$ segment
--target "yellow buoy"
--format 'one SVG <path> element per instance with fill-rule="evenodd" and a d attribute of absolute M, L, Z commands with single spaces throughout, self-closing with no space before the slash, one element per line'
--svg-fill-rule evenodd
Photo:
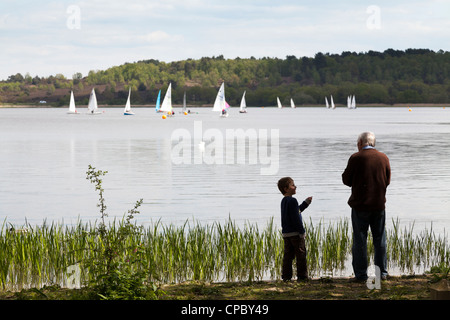
<path fill-rule="evenodd" d="M 166 115 L 164 115 L 163 114 L 162 119 L 166 119 Z"/>
<path fill-rule="evenodd" d="M 412 110 L 410 107 L 409 109 L 410 113 Z"/>

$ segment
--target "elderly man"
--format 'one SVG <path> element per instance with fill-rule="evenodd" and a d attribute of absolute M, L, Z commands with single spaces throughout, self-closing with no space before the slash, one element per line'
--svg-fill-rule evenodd
<path fill-rule="evenodd" d="M 352 252 L 353 259 L 352 262 L 355 277 L 352 281 L 363 282 L 367 281 L 367 238 L 368 226 L 371 229 L 375 253 L 374 261 L 376 266 L 380 267 L 380 273 L 383 280 L 387 279 L 387 270 L 385 224 L 385 217 L 386 189 L 390 182 L 391 173 L 389 160 L 387 156 L 375 149 L 375 135 L 371 132 L 364 132 L 359 135 L 357 142 L 358 152 L 351 155 L 346 168 L 342 175 L 342 179 L 343 183 L 351 188 L 351 194 L 348 203 L 352 210 L 353 243 Z"/>

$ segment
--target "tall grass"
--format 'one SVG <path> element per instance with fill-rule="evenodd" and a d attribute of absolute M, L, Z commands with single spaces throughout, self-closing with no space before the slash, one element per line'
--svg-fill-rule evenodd
<path fill-rule="evenodd" d="M 150 281 L 160 283 L 174 283 L 190 280 L 213 281 L 242 281 L 268 279 L 280 279 L 283 250 L 283 241 L 279 230 L 271 220 L 262 230 L 256 225 L 246 224 L 242 227 L 237 226 L 235 222 L 230 219 L 224 223 L 203 224 L 187 220 L 182 226 L 164 225 L 158 221 L 146 227 L 139 233 L 133 233 L 121 241 L 114 254 L 126 256 L 125 262 L 132 258 L 138 247 L 143 251 L 138 264 L 133 264 L 134 271 L 144 270 L 148 271 Z M 79 222 L 71 226 L 44 222 L 42 226 L 36 227 L 25 225 L 29 232 L 23 233 L 11 232 L 5 220 L 0 233 L 0 284 L 3 289 L 18 290 L 22 288 L 56 284 L 70 286 L 71 275 L 67 268 L 75 265 L 79 267 L 81 283 L 86 283 L 95 276 L 94 272 L 85 261 L 95 261 L 97 255 L 105 245 L 96 232 L 97 225 Z M 399 221 L 393 221 L 393 227 L 387 230 L 387 249 L 389 266 L 394 266 L 407 273 L 414 273 L 418 266 L 424 268 L 436 265 L 450 265 L 450 251 L 446 236 L 435 235 L 432 230 L 425 230 L 414 236 L 413 225 L 401 230 Z M 306 223 L 307 236 L 308 266 L 311 276 L 333 275 L 344 270 L 350 257 L 352 241 L 348 220 L 344 219 L 330 224 L 320 222 L 315 225 L 310 221 Z M 113 241 L 117 235 L 118 227 L 125 222 L 113 220 L 107 227 L 105 236 Z M 373 248 L 368 240 L 370 256 L 373 256 Z"/>
<path fill-rule="evenodd" d="M 346 260 L 351 247 L 351 239 L 349 238 L 348 219 L 338 221 L 336 224 L 325 225 L 321 220 L 316 227 L 311 221 L 305 225 L 307 237 L 306 242 L 308 254 L 308 264 L 309 271 L 312 275 L 317 274 L 329 274 L 333 275 L 335 271 L 342 270 L 344 269 Z"/>
<path fill-rule="evenodd" d="M 399 229 L 400 223 L 398 219 L 393 222 L 393 227 L 387 233 L 387 248 L 388 260 L 391 266 L 400 268 L 402 270 L 407 270 L 411 272 L 418 269 L 423 269 L 439 265 L 444 265 L 449 266 L 450 256 L 450 248 L 447 241 L 447 234 L 437 235 L 433 232 L 432 225 L 430 229 L 424 229 L 418 234 L 414 234 L 414 223 L 404 227 L 403 232 Z"/>

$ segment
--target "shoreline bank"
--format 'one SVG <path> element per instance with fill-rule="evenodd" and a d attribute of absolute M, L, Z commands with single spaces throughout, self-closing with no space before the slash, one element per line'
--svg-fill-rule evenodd
<path fill-rule="evenodd" d="M 245 282 L 218 282 L 188 281 L 181 283 L 160 285 L 160 289 L 165 292 L 158 301 L 188 301 L 253 300 L 263 301 L 284 300 L 296 301 L 303 300 L 416 300 L 437 300 L 433 291 L 440 286 L 445 279 L 441 279 L 441 275 L 433 274 L 425 274 L 423 275 L 413 275 L 393 276 L 381 282 L 379 289 L 369 289 L 366 283 L 357 283 L 349 281 L 347 277 L 328 277 L 316 278 L 301 282 L 294 281 L 286 282 L 280 280 Z M 78 289 L 71 289 L 53 286 L 37 289 L 24 289 L 17 292 L 0 290 L 0 300 L 89 300 L 91 296 L 88 286 Z"/>

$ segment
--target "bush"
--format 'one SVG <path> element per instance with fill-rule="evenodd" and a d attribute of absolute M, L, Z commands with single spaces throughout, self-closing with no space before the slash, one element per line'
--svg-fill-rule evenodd
<path fill-rule="evenodd" d="M 103 196 L 102 180 L 101 177 L 107 174 L 107 171 L 96 170 L 90 164 L 87 173 L 87 179 L 94 184 L 96 189 L 99 193 L 99 202 L 97 206 L 100 208 L 101 222 L 94 232 L 99 237 L 102 247 L 95 249 L 101 251 L 94 258 L 88 259 L 85 262 L 93 276 L 89 284 L 94 291 L 101 299 L 118 300 L 130 300 L 157 299 L 163 292 L 156 287 L 153 282 L 148 282 L 149 272 L 141 267 L 140 263 L 144 250 L 141 246 L 134 248 L 127 248 L 123 251 L 123 244 L 127 237 L 140 237 L 142 233 L 142 227 L 139 227 L 132 223 L 135 214 L 139 213 L 138 209 L 142 203 L 142 199 L 138 200 L 133 209 L 129 210 L 126 219 L 120 222 L 117 230 L 108 228 L 105 223 L 105 218 L 107 217 L 105 200 Z"/>

